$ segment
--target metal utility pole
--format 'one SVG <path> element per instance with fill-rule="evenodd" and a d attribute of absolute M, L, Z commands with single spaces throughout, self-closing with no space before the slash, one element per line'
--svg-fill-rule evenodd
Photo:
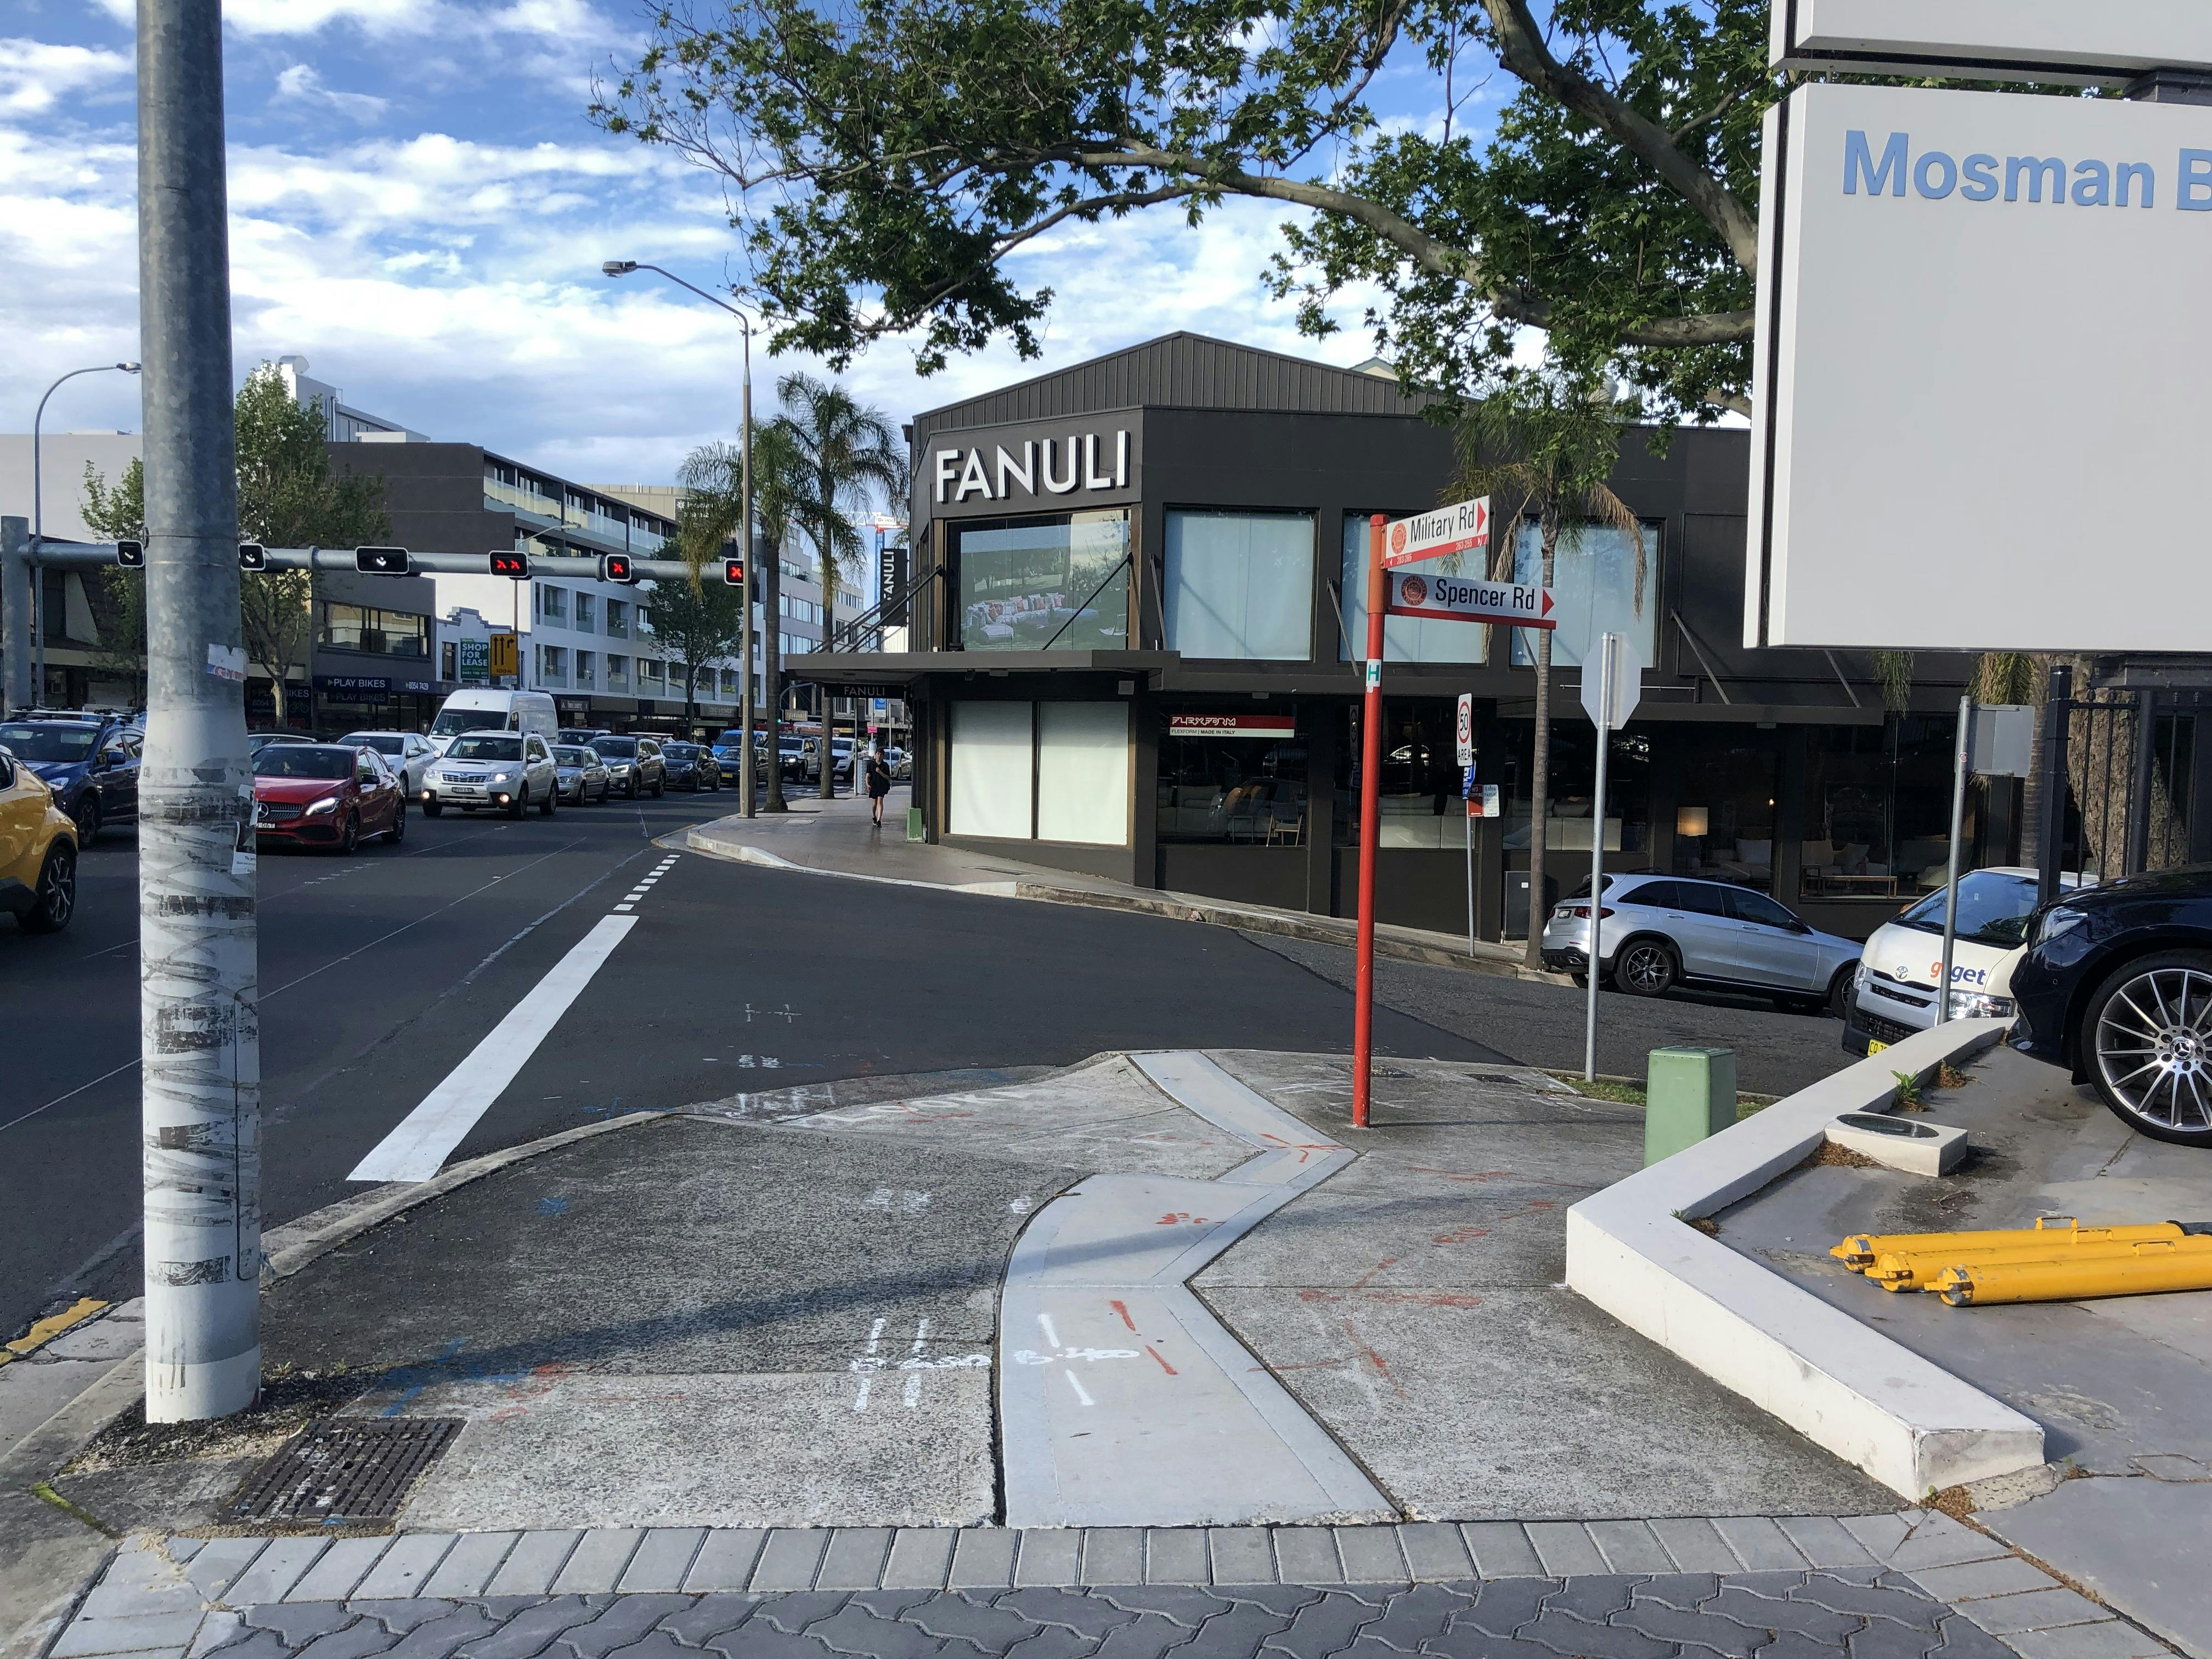
<path fill-rule="evenodd" d="M 222 1416 L 252 1405 L 259 1394 L 259 1083 L 252 782 L 246 742 L 236 514 L 221 11 L 205 0 L 138 0 L 137 46 L 148 636 L 149 712 L 140 790 L 140 921 L 147 1419 L 162 1423 Z"/>
<path fill-rule="evenodd" d="M 18 714 L 36 705 L 32 691 L 30 615 L 33 596 L 31 583 L 34 570 L 27 558 L 28 538 L 27 521 L 19 517 L 0 518 L 0 658 L 4 658 L 4 692 L 0 692 L 0 714 Z"/>
<path fill-rule="evenodd" d="M 1379 846 L 1379 778 L 1382 753 L 1382 669 L 1385 651 L 1384 516 L 1370 515 L 1367 574 L 1368 635 L 1362 720 L 1360 849 L 1356 938 L 1352 1124 L 1357 1127 L 1369 1127 L 1370 1110 L 1376 864 Z"/>
<path fill-rule="evenodd" d="M 1935 1015 L 1936 1024 L 1948 1020 L 1954 967 L 1958 894 L 1961 861 L 1960 841 L 1962 834 L 1967 775 L 1972 744 L 1974 706 L 1970 694 L 1960 698 L 1954 754 L 1954 783 L 1951 817 L 1941 964 Z"/>
<path fill-rule="evenodd" d="M 47 386 L 34 411 L 32 453 L 33 498 L 29 551 L 33 562 L 29 574 L 33 593 L 32 625 L 35 640 L 34 704 L 45 701 L 45 619 L 42 614 L 42 580 L 36 562 L 43 544 L 41 440 L 44 408 L 54 392 L 68 380 L 84 374 L 112 371 L 138 374 L 141 366 L 137 362 L 91 366 L 65 373 Z"/>

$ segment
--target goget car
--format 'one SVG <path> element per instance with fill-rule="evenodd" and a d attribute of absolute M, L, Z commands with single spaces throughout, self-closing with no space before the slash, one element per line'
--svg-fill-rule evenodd
<path fill-rule="evenodd" d="M 33 933 L 55 933 L 67 926 L 76 906 L 77 830 L 42 779 L 4 747 L 0 747 L 0 909 L 13 914 L 20 928 Z"/>
<path fill-rule="evenodd" d="M 349 733 L 338 740 L 343 744 L 374 750 L 401 778 L 403 785 L 410 798 L 419 795 L 428 768 L 438 754 L 428 738 L 418 733 L 393 731 L 361 731 Z"/>
<path fill-rule="evenodd" d="M 544 817 L 555 813 L 559 793 L 558 769 L 546 740 L 535 733 L 474 732 L 457 735 L 428 772 L 420 798 L 426 815 L 435 818 L 450 805 L 468 812 L 488 807 L 518 819 L 534 804 Z"/>
<path fill-rule="evenodd" d="M 63 715 L 0 722 L 0 744 L 52 790 L 61 810 L 74 820 L 79 846 L 94 844 L 105 825 L 134 821 L 137 815 L 138 773 L 143 732 L 114 717 Z"/>
<path fill-rule="evenodd" d="M 556 763 L 559 799 L 580 805 L 605 801 L 611 791 L 611 781 L 604 762 L 595 750 L 581 744 L 557 744 L 551 751 Z"/>
<path fill-rule="evenodd" d="M 253 758 L 257 843 L 262 846 L 291 844 L 352 854 L 364 837 L 382 836 L 395 845 L 404 840 L 407 826 L 406 796 L 398 777 L 374 750 L 338 744 L 265 745 Z"/>
<path fill-rule="evenodd" d="M 2137 1133 L 2166 1142 L 2212 1147 L 2212 868 L 2198 867 L 2142 874 L 2063 894 L 2031 919 L 2025 949 L 2010 975 L 2016 1016 L 2008 1041 L 2021 1052 L 2069 1070 L 2076 1081 L 2091 1083 L 2111 1111 Z"/>
<path fill-rule="evenodd" d="M 1545 927 L 1541 947 L 1546 965 L 1587 982 L 1595 908 L 1599 973 L 1621 991 L 1641 996 L 1658 996 L 1679 985 L 1759 994 L 1796 1012 L 1840 1013 L 1861 948 L 1855 941 L 1819 933 L 1766 894 L 1729 884 L 1644 872 L 1607 876 L 1601 900 L 1593 908 L 1586 890 L 1554 907 Z"/>

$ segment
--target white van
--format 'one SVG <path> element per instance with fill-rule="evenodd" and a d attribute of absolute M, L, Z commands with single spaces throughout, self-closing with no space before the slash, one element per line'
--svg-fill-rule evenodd
<path fill-rule="evenodd" d="M 1844 1048 L 1855 1054 L 1873 1054 L 1936 1023 L 1936 987 L 1941 976 L 1946 892 L 1940 888 L 1875 932 L 1865 945 L 1847 1003 Z M 2039 900 L 2039 877 L 2034 869 L 1996 867 L 1963 872 L 1960 877 L 1950 1000 L 1950 1018 L 2011 1017 L 2015 1011 L 2010 985 L 2011 973 L 2024 952 L 2026 925 Z M 2060 876 L 2063 890 L 2083 885 L 2084 878 L 2071 872 Z"/>
<path fill-rule="evenodd" d="M 464 689 L 449 695 L 433 722 L 428 737 L 441 755 L 455 737 L 469 732 L 494 731 L 536 733 L 550 746 L 556 741 L 558 723 L 555 701 L 545 693 L 512 690 Z"/>

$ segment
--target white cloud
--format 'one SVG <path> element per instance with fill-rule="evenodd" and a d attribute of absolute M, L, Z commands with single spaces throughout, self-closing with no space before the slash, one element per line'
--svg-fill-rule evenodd
<path fill-rule="evenodd" d="M 52 44 L 25 39 L 0 39 L 0 119 L 47 112 L 73 94 L 101 87 L 133 74 L 134 64 L 127 53 L 71 45 Z"/>
<path fill-rule="evenodd" d="M 389 106 L 389 100 L 370 94 L 344 91 L 327 87 L 312 65 L 295 63 L 278 73 L 271 102 L 326 107 L 360 123 L 371 123 Z"/>

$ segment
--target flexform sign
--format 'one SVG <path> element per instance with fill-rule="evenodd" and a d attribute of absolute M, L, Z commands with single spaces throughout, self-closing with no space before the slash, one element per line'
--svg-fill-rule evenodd
<path fill-rule="evenodd" d="M 1127 493 L 1133 489 L 1137 459 L 1134 428 L 1125 424 L 1091 429 L 1077 427 L 996 437 L 968 444 L 932 445 L 929 464 L 934 503 L 970 508 L 989 503 L 1079 503 L 1085 495 Z"/>
<path fill-rule="evenodd" d="M 1168 728 L 1170 735 L 1200 737 L 1257 738 L 1287 739 L 1295 736 L 1295 718 L 1289 714 L 1170 714 Z"/>
<path fill-rule="evenodd" d="M 1556 628 L 1553 592 L 1538 586 L 1465 578 L 1442 573 L 1400 573 L 1386 576 L 1386 608 L 1389 615 L 1497 624 L 1547 630 Z"/>
<path fill-rule="evenodd" d="M 1490 500 L 1486 496 L 1419 514 L 1389 524 L 1386 528 L 1382 563 L 1386 568 L 1469 551 L 1487 550 L 1490 533 Z"/>

